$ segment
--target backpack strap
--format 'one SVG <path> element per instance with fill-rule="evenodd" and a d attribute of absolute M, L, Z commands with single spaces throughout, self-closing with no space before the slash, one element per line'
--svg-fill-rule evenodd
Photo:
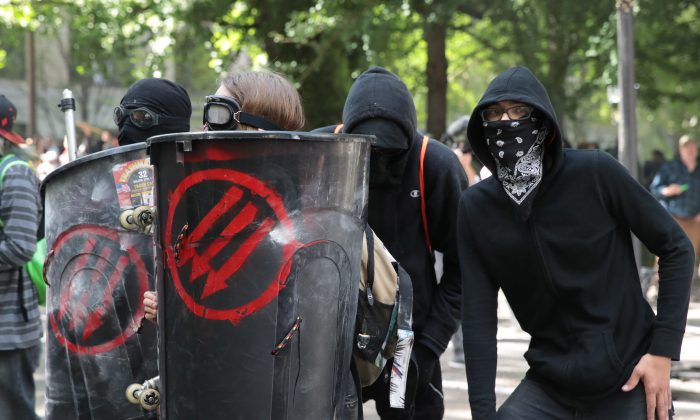
<path fill-rule="evenodd" d="M 429 142 L 429 137 L 424 134 L 422 141 L 420 154 L 419 175 L 419 183 L 421 206 L 421 213 L 424 231 L 426 245 L 431 255 L 433 254 L 433 250 L 430 239 L 428 225 L 425 197 L 424 174 L 424 162 L 426 150 Z"/>
<path fill-rule="evenodd" d="M 335 127 L 333 132 L 334 134 L 338 134 L 342 133 L 342 130 L 344 126 L 344 124 L 340 123 L 342 124 L 339 124 Z"/>
<path fill-rule="evenodd" d="M 9 154 L 5 156 L 0 160 L 0 186 L 2 185 L 4 178 L 5 174 L 7 170 L 16 165 L 21 165 L 29 167 L 30 165 L 25 161 L 17 157 L 13 154 Z"/>
<path fill-rule="evenodd" d="M 367 266 L 366 293 L 368 304 L 373 307 L 374 299 L 372 290 L 374 279 L 375 270 L 374 263 L 374 237 L 373 232 L 369 226 L 370 225 L 365 225 L 365 234 L 368 254 L 367 259 Z"/>

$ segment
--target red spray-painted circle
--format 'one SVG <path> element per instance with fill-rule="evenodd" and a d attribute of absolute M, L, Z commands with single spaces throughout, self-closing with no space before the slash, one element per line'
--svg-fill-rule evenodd
<path fill-rule="evenodd" d="M 292 223 L 288 216 L 281 198 L 278 194 L 258 179 L 248 174 L 234 170 L 226 169 L 208 169 L 192 173 L 181 181 L 169 197 L 169 207 L 164 231 L 164 236 L 166 264 L 171 276 L 174 288 L 189 310 L 196 315 L 203 318 L 213 320 L 227 320 L 236 324 L 246 317 L 260 310 L 273 300 L 285 286 L 285 281 L 291 268 L 292 257 L 297 247 L 297 243 L 292 234 Z M 196 301 L 184 288 L 178 269 L 175 253 L 175 243 L 173 235 L 175 229 L 175 237 L 180 233 L 180 227 L 173 226 L 175 213 L 180 203 L 191 188 L 202 182 L 224 181 L 236 186 L 243 187 L 255 195 L 263 199 L 272 211 L 277 220 L 277 226 L 282 229 L 282 236 L 287 242 L 281 247 L 282 253 L 276 275 L 272 278 L 266 288 L 255 298 L 234 308 L 226 309 L 210 308 Z"/>
<path fill-rule="evenodd" d="M 58 342 L 72 352 L 82 354 L 98 354 L 110 351 L 122 345 L 137 331 L 144 316 L 144 309 L 141 297 L 148 287 L 148 272 L 140 254 L 132 245 L 121 243 L 118 231 L 97 225 L 78 225 L 70 228 L 58 237 L 53 246 L 53 255 L 48 261 L 47 274 L 48 282 L 57 288 L 57 298 L 54 294 L 48 299 L 49 321 L 53 334 Z M 137 303 L 126 328 L 120 331 L 110 333 L 103 320 L 108 305 L 115 305 L 114 291 L 118 282 L 137 288 Z M 97 264 L 111 265 L 112 273 L 102 290 L 98 287 L 100 279 L 95 274 L 91 274 L 89 293 L 83 295 L 80 301 L 73 300 L 70 291 L 72 281 L 83 272 L 101 273 L 99 268 L 85 266 L 89 258 L 97 259 Z M 103 332 L 108 338 L 94 344 L 81 344 L 68 338 L 68 331 L 64 330 L 66 322 L 60 321 L 66 312 L 70 314 L 69 325 L 73 325 L 75 336 L 78 336 L 74 323 L 83 321 L 83 340 L 87 340 L 94 332 Z M 54 280 L 50 274 L 53 270 L 52 263 L 63 258 L 66 252 L 74 252 L 76 244 L 84 243 L 84 251 L 73 255 L 65 255 L 68 259 L 64 266 L 54 268 L 62 270 L 59 278 Z M 89 298 L 102 292 L 101 301 L 96 308 L 87 308 L 86 304 Z M 95 254 L 90 247 L 95 245 L 100 239 L 109 245 L 102 248 L 107 255 Z M 110 261 L 112 251 L 116 251 L 116 262 Z M 126 272 L 134 272 L 134 277 L 124 278 Z"/>

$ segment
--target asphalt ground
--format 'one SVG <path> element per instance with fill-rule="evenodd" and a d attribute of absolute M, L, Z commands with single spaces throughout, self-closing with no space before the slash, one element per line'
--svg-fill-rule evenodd
<path fill-rule="evenodd" d="M 675 412 L 674 420 L 700 420 L 700 302 L 693 302 L 690 307 L 687 326 L 683 344 L 680 362 L 673 362 L 671 383 Z M 507 306 L 499 305 L 504 308 L 499 314 L 498 351 L 498 363 L 496 385 L 497 405 L 501 405 L 523 378 L 527 369 L 527 365 L 523 357 L 529 342 L 529 335 L 521 330 L 512 318 Z M 441 359 L 443 379 L 443 389 L 445 400 L 445 420 L 460 420 L 471 419 L 468 398 L 468 389 L 464 365 L 453 364 L 453 349 L 449 347 Z M 365 420 L 379 420 L 371 400 L 364 405 Z"/>
<path fill-rule="evenodd" d="M 692 302 L 690 308 L 687 327 L 682 349 L 681 361 L 674 364 L 671 383 L 676 414 L 675 420 L 700 420 L 700 302 Z M 527 349 L 529 338 L 528 334 L 524 333 L 513 319 L 506 305 L 501 305 L 502 309 L 499 314 L 498 350 L 499 354 L 496 387 L 497 405 L 501 404 L 508 397 L 524 376 L 527 366 L 522 356 Z M 443 379 L 443 390 L 445 398 L 445 420 L 460 420 L 471 419 L 468 400 L 467 385 L 464 365 L 453 364 L 453 349 L 449 347 L 441 359 Z M 42 364 L 35 373 L 37 408 L 37 413 L 42 419 L 44 414 L 44 401 L 45 381 L 43 357 Z M 378 420 L 372 401 L 364 404 L 365 420 Z"/>

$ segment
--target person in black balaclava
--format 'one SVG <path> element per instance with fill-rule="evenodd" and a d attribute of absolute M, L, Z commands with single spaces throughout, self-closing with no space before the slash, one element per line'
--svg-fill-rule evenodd
<path fill-rule="evenodd" d="M 119 106 L 115 107 L 113 116 L 115 124 L 119 127 L 118 140 L 120 146 L 142 142 L 151 136 L 189 131 L 192 111 L 189 95 L 183 87 L 169 80 L 156 78 L 146 78 L 136 82 L 129 88 L 120 102 Z"/>
<path fill-rule="evenodd" d="M 370 160 L 368 223 L 389 251 L 409 274 L 413 285 L 413 329 L 415 336 L 412 358 L 418 369 L 409 371 L 405 410 L 391 408 L 388 400 L 391 363 L 387 363 L 384 374 L 373 384 L 362 389 L 363 400 L 374 399 L 381 419 L 441 419 L 444 413 L 441 373 L 439 358 L 444 351 L 457 327 L 460 299 L 460 268 L 457 263 L 456 233 L 456 212 L 460 194 L 467 186 L 466 176 L 455 154 L 447 147 L 436 140 L 425 138 L 426 149 L 423 159 L 423 183 L 425 197 L 421 197 L 421 152 L 424 136 L 417 131 L 416 113 L 412 97 L 405 84 L 396 75 L 381 67 L 372 67 L 357 78 L 348 94 L 343 111 L 343 129 L 345 133 L 374 135 L 378 139 L 372 148 Z M 439 282 L 434 267 L 434 250 L 443 253 L 444 272 Z M 413 389 L 415 399 L 410 395 Z"/>
<path fill-rule="evenodd" d="M 468 138 L 477 157 L 495 175 L 469 188 L 460 199 L 458 222 L 459 263 L 463 268 L 462 327 L 470 405 L 473 419 L 537 419 L 550 418 L 631 419 L 668 419 L 672 408 L 670 390 L 670 360 L 678 360 L 687 316 L 690 282 L 693 271 L 693 248 L 684 233 L 662 206 L 610 155 L 598 150 L 562 150 L 562 139 L 554 109 L 542 84 L 526 67 L 513 67 L 494 79 L 473 111 L 468 126 Z M 525 378 L 496 412 L 495 385 L 497 354 L 497 290 L 502 289 L 520 326 L 532 337 L 525 357 L 530 367 Z M 658 314 L 653 311 L 642 294 L 631 234 L 636 235 L 660 260 Z"/>

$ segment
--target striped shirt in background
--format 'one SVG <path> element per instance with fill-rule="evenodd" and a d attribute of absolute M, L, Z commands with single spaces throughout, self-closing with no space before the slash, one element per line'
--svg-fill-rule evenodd
<path fill-rule="evenodd" d="M 32 169 L 24 165 L 15 165 L 7 169 L 0 187 L 0 220 L 4 221 L 0 234 L 0 350 L 7 350 L 28 348 L 38 344 L 42 335 L 42 329 L 35 288 L 29 276 L 22 267 L 32 256 L 35 249 L 40 210 L 41 206 L 38 181 Z"/>

